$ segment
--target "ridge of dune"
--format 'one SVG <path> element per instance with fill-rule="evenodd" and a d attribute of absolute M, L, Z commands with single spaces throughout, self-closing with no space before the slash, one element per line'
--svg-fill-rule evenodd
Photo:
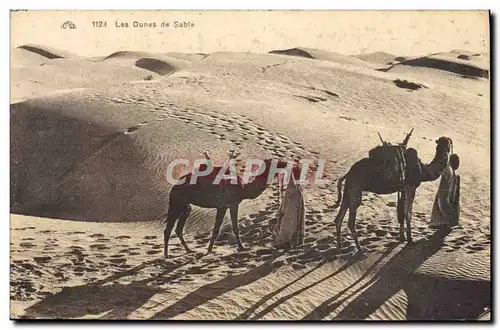
<path fill-rule="evenodd" d="M 158 59 L 152 58 L 141 58 L 135 62 L 135 65 L 140 68 L 148 70 L 163 76 L 173 73 L 175 71 L 174 67 L 173 67 L 167 63 Z"/>
<path fill-rule="evenodd" d="M 48 58 L 37 53 L 21 48 L 12 48 L 11 51 L 11 56 L 10 60 L 11 64 L 11 67 L 28 66 L 38 66 L 44 63 Z"/>
<path fill-rule="evenodd" d="M 103 60 L 115 59 L 126 58 L 133 58 L 150 57 L 156 55 L 161 55 L 159 54 L 155 54 L 146 52 L 134 51 L 118 51 L 104 57 Z"/>
<path fill-rule="evenodd" d="M 281 50 L 273 50 L 268 53 L 273 54 L 293 56 L 301 57 L 320 60 L 334 62 L 342 64 L 359 66 L 363 67 L 372 68 L 378 67 L 372 63 L 363 60 L 355 57 L 352 57 L 333 52 L 326 51 L 318 49 L 307 48 L 299 47 L 289 49 Z"/>
<path fill-rule="evenodd" d="M 11 71 L 11 99 L 15 102 L 23 101 L 27 98 L 50 94 L 59 89 L 88 88 L 97 88 L 116 85 L 127 82 L 149 80 L 170 74 L 189 65 L 185 61 L 167 58 L 153 58 L 149 57 L 130 58 L 112 61 L 91 60 L 82 58 L 56 58 L 52 59 L 42 58 L 28 59 L 21 57 L 19 61 L 15 59 Z M 19 64 L 24 63 L 28 65 L 15 65 L 15 61 Z"/>
<path fill-rule="evenodd" d="M 393 61 L 395 61 L 398 56 L 396 55 L 381 51 L 377 52 L 375 52 L 362 54 L 350 55 L 353 57 L 369 62 L 379 64 L 386 65 Z"/>
<path fill-rule="evenodd" d="M 477 78 L 489 78 L 489 65 L 478 63 L 474 63 L 469 61 L 440 54 L 433 55 L 427 56 L 406 60 L 393 66 L 406 66 L 423 67 L 453 73 L 462 76 Z M 392 67 L 387 70 L 392 70 Z"/>
<path fill-rule="evenodd" d="M 77 56 L 69 52 L 40 45 L 32 44 L 28 44 L 17 47 L 17 48 L 26 50 L 40 55 L 49 59 L 66 58 L 73 58 L 77 57 Z"/>
<path fill-rule="evenodd" d="M 192 61 L 195 61 L 201 58 L 201 56 L 190 54 L 170 53 L 162 54 L 142 52 L 132 51 L 120 51 L 111 54 L 101 59 L 101 61 L 114 63 L 117 65 L 127 65 L 132 64 L 140 68 L 148 70 L 162 76 L 168 75 L 185 68 L 189 66 Z"/>

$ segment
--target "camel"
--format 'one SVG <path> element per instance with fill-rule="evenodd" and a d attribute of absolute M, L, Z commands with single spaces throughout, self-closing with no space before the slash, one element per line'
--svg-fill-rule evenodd
<path fill-rule="evenodd" d="M 412 244 L 411 229 L 411 222 L 412 210 L 416 189 L 424 182 L 437 180 L 448 163 L 453 144 L 451 138 L 441 137 L 435 141 L 437 145 L 434 159 L 428 164 L 423 164 L 418 158 L 416 149 L 410 148 L 406 149 L 407 143 L 412 132 L 410 132 L 403 143 L 398 145 L 402 148 L 406 165 L 404 169 L 404 183 L 399 186 L 394 186 L 383 179 L 377 171 L 378 164 L 374 164 L 372 159 L 364 158 L 354 163 L 350 169 L 338 182 L 338 199 L 333 208 L 337 208 L 342 203 L 335 220 L 337 241 L 337 249 L 341 249 L 341 226 L 347 210 L 349 210 L 348 226 L 356 246 L 358 252 L 362 254 L 363 250 L 358 241 L 355 226 L 357 210 L 361 203 L 363 190 L 379 194 L 387 194 L 398 193 L 397 208 L 397 214 L 399 225 L 399 239 L 405 241 L 404 225 L 406 219 L 406 238 L 409 244 Z M 344 196 L 342 199 L 342 183 L 345 179 Z"/>
<path fill-rule="evenodd" d="M 233 184 L 223 180 L 218 184 L 213 184 L 214 178 L 221 169 L 221 167 L 214 167 L 213 171 L 201 180 L 193 184 L 188 183 L 192 174 L 189 173 L 179 179 L 185 178 L 187 183 L 173 186 L 170 192 L 168 213 L 164 233 L 164 256 L 168 259 L 168 248 L 169 240 L 172 230 L 177 222 L 176 233 L 187 253 L 192 253 L 183 237 L 183 229 L 186 221 L 191 211 L 191 205 L 195 205 L 203 208 L 214 208 L 217 210 L 215 222 L 207 252 L 209 255 L 212 251 L 214 243 L 219 234 L 222 223 L 227 210 L 229 207 L 233 232 L 237 242 L 239 252 L 247 249 L 242 245 L 239 234 L 238 222 L 238 209 L 241 202 L 246 199 L 254 199 L 261 195 L 269 185 L 268 178 L 270 172 L 272 159 L 265 159 L 260 166 L 264 166 L 264 169 L 260 169 L 261 174 L 257 175 L 250 183 L 243 184 L 239 176 L 237 184 Z M 276 169 L 281 169 L 286 168 L 287 163 L 279 160 L 276 165 Z M 234 157 L 234 153 L 231 153 L 230 159 Z M 205 158 L 210 159 L 206 153 Z M 274 180 L 277 174 L 276 174 L 270 182 Z"/>

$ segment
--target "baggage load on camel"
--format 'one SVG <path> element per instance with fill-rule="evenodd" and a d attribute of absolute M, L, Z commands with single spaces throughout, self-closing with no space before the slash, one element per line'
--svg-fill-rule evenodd
<path fill-rule="evenodd" d="M 400 186 L 402 187 L 405 181 L 406 168 L 407 166 L 405 158 L 405 153 L 406 145 L 413 130 L 407 135 L 407 137 L 403 143 L 394 145 L 384 141 L 379 134 L 379 136 L 383 144 L 374 148 L 369 151 L 369 158 L 372 160 L 380 175 L 386 182 L 390 182 L 395 186 Z"/>
<path fill-rule="evenodd" d="M 374 163 L 378 171 L 385 181 L 391 182 L 395 185 L 403 185 L 405 178 L 405 167 L 406 167 L 404 154 L 404 150 L 401 146 L 397 145 L 384 144 L 384 145 L 375 147 L 369 151 L 369 157 Z"/>

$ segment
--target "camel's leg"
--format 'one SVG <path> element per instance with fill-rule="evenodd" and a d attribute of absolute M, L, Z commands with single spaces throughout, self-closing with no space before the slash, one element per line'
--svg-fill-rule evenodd
<path fill-rule="evenodd" d="M 242 245 L 239 233 L 238 220 L 238 210 L 239 206 L 238 204 L 234 204 L 230 206 L 230 213 L 233 232 L 233 233 L 236 239 L 239 251 L 243 251 L 247 249 Z"/>
<path fill-rule="evenodd" d="M 411 231 L 412 209 L 415 196 L 416 189 L 412 187 L 408 187 L 404 190 L 406 190 L 405 208 L 406 228 L 407 240 L 410 245 L 413 242 L 412 237 Z"/>
<path fill-rule="evenodd" d="M 336 232 L 337 240 L 337 247 L 340 251 L 341 247 L 341 241 L 342 239 L 341 234 L 341 230 L 342 222 L 345 216 L 349 206 L 349 194 L 347 193 L 347 189 L 344 190 L 344 195 L 342 201 L 341 206 L 337 215 L 335 219 Z"/>
<path fill-rule="evenodd" d="M 399 224 L 399 238 L 401 241 L 405 241 L 404 227 L 405 217 L 405 200 L 406 200 L 404 191 L 400 191 L 399 193 L 398 191 L 397 210 L 397 216 Z"/>
<path fill-rule="evenodd" d="M 219 235 L 224 216 L 227 210 L 227 208 L 223 207 L 225 208 L 218 208 L 217 211 L 216 218 L 213 230 L 212 235 L 208 248 L 208 253 L 209 255 L 212 251 L 214 243 L 218 236 Z"/>
<path fill-rule="evenodd" d="M 359 243 L 357 236 L 355 224 L 356 222 L 356 218 L 357 210 L 361 204 L 362 192 L 361 188 L 357 186 L 353 186 L 350 192 L 349 215 L 348 223 L 348 227 L 354 240 L 357 249 L 359 253 L 363 253 L 363 249 Z"/>
<path fill-rule="evenodd" d="M 173 203 L 171 200 L 169 207 L 166 223 L 166 226 L 164 232 L 164 257 L 168 259 L 168 248 L 169 240 L 172 230 L 174 227 L 177 220 L 180 216 L 181 215 L 184 208 L 176 206 L 175 207 Z"/>
<path fill-rule="evenodd" d="M 189 216 L 191 212 L 191 206 L 188 204 L 181 215 L 177 223 L 176 229 L 176 233 L 187 253 L 191 253 L 193 252 L 188 246 L 183 237 L 183 230 L 186 220 Z"/>

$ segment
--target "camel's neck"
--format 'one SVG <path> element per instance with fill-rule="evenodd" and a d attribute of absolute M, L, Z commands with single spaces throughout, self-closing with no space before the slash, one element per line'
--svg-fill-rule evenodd
<path fill-rule="evenodd" d="M 265 172 L 258 176 L 251 182 L 245 185 L 242 190 L 241 194 L 241 198 L 244 199 L 254 199 L 261 195 L 264 191 L 269 185 L 268 180 L 268 176 L 269 172 L 266 170 Z"/>
<path fill-rule="evenodd" d="M 265 180 L 261 180 L 257 181 L 256 180 L 246 185 L 245 186 L 242 191 L 242 199 L 254 199 L 261 195 L 268 186 L 268 185 Z"/>
<path fill-rule="evenodd" d="M 446 166 L 448 166 L 449 160 L 449 155 L 448 151 L 444 151 L 437 150 L 434 159 L 428 164 L 422 164 L 422 169 L 423 173 L 422 182 L 433 181 L 437 180 L 439 178 Z"/>

